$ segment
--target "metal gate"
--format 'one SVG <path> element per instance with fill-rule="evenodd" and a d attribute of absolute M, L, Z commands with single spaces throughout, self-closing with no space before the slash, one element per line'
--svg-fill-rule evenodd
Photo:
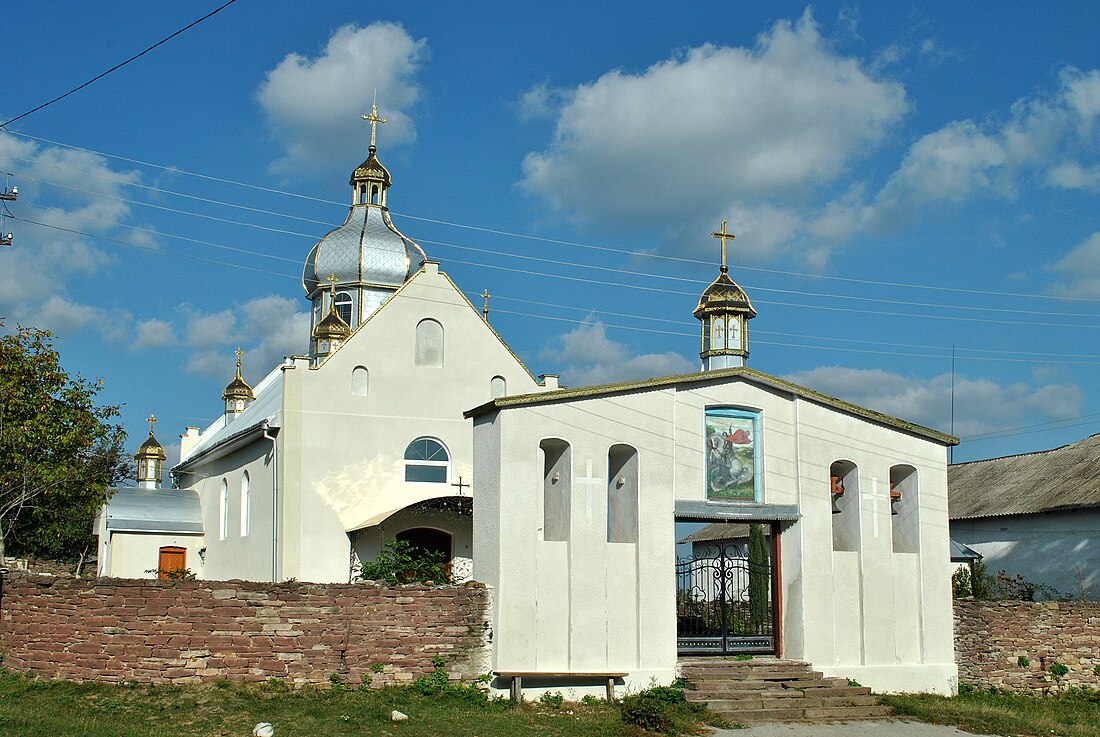
<path fill-rule="evenodd" d="M 711 541 L 704 546 L 697 545 L 692 556 L 676 559 L 678 652 L 685 654 L 766 653 L 775 653 L 775 607 L 773 599 L 771 555 L 766 553 L 763 560 L 749 560 L 746 546 L 735 541 Z"/>

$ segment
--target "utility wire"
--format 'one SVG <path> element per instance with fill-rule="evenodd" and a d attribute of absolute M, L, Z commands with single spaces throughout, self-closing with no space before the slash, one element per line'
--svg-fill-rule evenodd
<path fill-rule="evenodd" d="M 734 264 L 738 270 L 864 285 L 917 289 L 989 296 L 1098 303 L 1100 298 L 1011 292 L 867 279 L 773 269 Z M 557 239 L 459 223 L 391 210 L 391 214 L 412 220 L 503 236 L 618 254 L 634 258 L 650 258 L 713 267 L 713 261 L 666 255 L 643 251 L 634 251 L 587 243 Z M 325 204 L 347 206 L 347 203 L 195 172 L 86 148 L 20 132 L 7 131 L 12 135 L 165 171 L 264 192 Z"/>
<path fill-rule="evenodd" d="M 503 257 L 646 278 L 682 282 L 702 286 L 708 284 L 708 280 L 638 271 L 507 252 L 418 238 L 419 243 L 459 249 Z M 316 242 L 321 235 L 270 227 L 122 197 L 28 176 L 26 179 L 93 196 L 101 197 L 125 203 L 227 224 L 309 239 Z M 783 289 L 744 284 L 748 290 L 815 298 L 859 301 L 880 304 L 999 313 L 1019 314 L 1021 309 L 931 303 Z M 1100 325 L 1080 325 L 1064 323 L 1042 323 L 1031 321 L 991 321 L 975 320 L 981 322 L 1058 327 L 1100 327 Z M 1100 316 L 1086 313 L 1027 310 L 1028 315 L 1062 317 L 1095 318 Z M 821 308 L 826 309 L 897 316 L 933 317 L 933 315 L 920 315 L 883 311 L 878 312 L 848 308 Z M 812 309 L 818 306 L 779 301 L 757 300 L 759 304 L 781 305 Z M 280 214 L 213 200 L 205 201 L 275 215 Z M 554 277 L 558 275 L 527 270 L 523 273 Z M 692 293 L 637 287 L 645 289 L 687 295 Z"/>
<path fill-rule="evenodd" d="M 233 4 L 237 0 L 229 0 L 224 4 L 195 21 L 169 35 L 137 54 L 99 74 L 80 85 L 5 122 L 0 125 L 0 129 L 47 107 L 75 93 L 136 60 L 216 14 Z"/>

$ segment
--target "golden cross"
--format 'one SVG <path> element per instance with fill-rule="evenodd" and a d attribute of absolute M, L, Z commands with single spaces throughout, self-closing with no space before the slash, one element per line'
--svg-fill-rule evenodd
<path fill-rule="evenodd" d="M 150 436 L 152 436 L 154 432 L 154 427 L 156 420 L 155 415 L 151 414 L 148 419 L 150 426 Z"/>
<path fill-rule="evenodd" d="M 727 261 L 727 240 L 735 239 L 735 235 L 727 233 L 727 220 L 722 220 L 722 230 L 719 232 L 712 233 L 712 237 L 718 238 L 722 240 L 721 263 L 721 272 L 725 274 L 728 270 Z"/>
<path fill-rule="evenodd" d="M 483 315 L 487 320 L 488 310 L 488 301 L 491 297 L 486 288 L 480 296 L 483 298 Z"/>
<path fill-rule="evenodd" d="M 385 123 L 386 119 L 377 115 L 377 105 L 372 103 L 372 113 L 369 115 L 361 115 L 361 118 L 371 123 L 371 136 L 370 147 L 376 147 L 376 125 L 379 123 Z"/>
<path fill-rule="evenodd" d="M 240 347 L 238 346 L 235 352 L 237 359 L 237 364 L 238 374 L 241 367 L 241 358 L 243 353 Z"/>

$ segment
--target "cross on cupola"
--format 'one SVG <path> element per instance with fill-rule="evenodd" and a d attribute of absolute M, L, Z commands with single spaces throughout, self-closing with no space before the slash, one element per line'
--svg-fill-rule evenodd
<path fill-rule="evenodd" d="M 151 414 L 147 420 L 150 426 L 149 435 L 134 455 L 137 465 L 137 471 L 136 475 L 138 488 L 154 489 L 158 486 L 161 478 L 163 463 L 166 458 L 166 454 L 163 448 L 154 435 L 155 416 Z"/>
<path fill-rule="evenodd" d="M 705 371 L 745 366 L 748 354 L 747 321 L 757 315 L 747 295 L 728 275 L 727 253 L 728 241 L 737 237 L 727 231 L 727 221 L 723 220 L 721 230 L 710 235 L 721 240 L 720 274 L 703 293 L 693 314 L 701 323 L 701 370 Z"/>
<path fill-rule="evenodd" d="M 370 149 L 372 153 L 376 148 L 376 128 L 377 124 L 387 122 L 385 118 L 378 116 L 376 103 L 372 103 L 372 111 L 370 115 L 361 115 L 362 119 L 369 122 L 371 126 Z"/>
<path fill-rule="evenodd" d="M 385 207 L 387 198 L 386 192 L 391 183 L 390 173 L 381 163 L 376 156 L 377 125 L 388 121 L 379 115 L 376 103 L 372 103 L 372 112 L 360 116 L 371 125 L 371 132 L 368 158 L 355 169 L 349 182 L 353 189 L 353 206 L 364 205 L 375 205 Z"/>

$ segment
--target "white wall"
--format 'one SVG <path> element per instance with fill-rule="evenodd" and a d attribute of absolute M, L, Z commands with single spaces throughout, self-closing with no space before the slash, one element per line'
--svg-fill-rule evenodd
<path fill-rule="evenodd" d="M 1001 517 L 953 520 L 950 525 L 952 538 L 971 547 L 982 555 L 988 572 L 993 575 L 1003 569 L 1010 576 L 1022 575 L 1027 580 L 1048 585 L 1069 596 L 1100 600 L 1100 510 L 1083 510 L 1071 512 L 1054 512 Z"/>
<path fill-rule="evenodd" d="M 100 561 L 100 569 L 98 575 L 108 577 L 157 579 L 156 570 L 159 564 L 159 552 L 161 547 L 180 547 L 185 549 L 185 568 L 189 569 L 197 578 L 202 578 L 203 569 L 198 551 L 203 547 L 202 535 L 194 535 L 124 532 L 111 532 L 110 553 L 105 566 L 103 560 Z M 101 543 L 101 557 L 103 548 Z"/>
<path fill-rule="evenodd" d="M 634 683 L 671 680 L 675 667 L 674 500 L 704 500 L 704 409 L 716 405 L 760 410 L 764 502 L 798 505 L 803 518 L 782 532 L 784 657 L 810 659 L 821 670 L 851 677 L 880 690 L 933 690 L 946 693 L 955 688 L 946 514 L 946 450 L 941 444 L 743 381 L 730 380 L 504 409 L 474 422 L 479 475 L 474 498 L 494 502 L 474 504 L 475 578 L 496 586 L 495 670 L 625 670 Z M 588 497 L 579 481 L 591 459 L 594 475 L 603 475 L 608 447 L 623 442 L 639 449 L 642 503 L 637 546 L 606 543 L 606 511 L 602 480 Z M 572 445 L 574 494 L 569 542 L 541 541 L 541 468 L 536 449 L 544 437 L 560 437 Z M 861 542 L 857 552 L 833 553 L 829 464 L 845 458 L 858 465 L 862 497 L 856 509 Z M 890 467 L 902 463 L 915 467 L 921 475 L 920 493 L 908 499 L 919 506 L 920 554 L 894 554 L 888 496 Z M 495 549 L 481 540 L 500 540 Z M 482 463 L 495 467 L 488 477 Z"/>

